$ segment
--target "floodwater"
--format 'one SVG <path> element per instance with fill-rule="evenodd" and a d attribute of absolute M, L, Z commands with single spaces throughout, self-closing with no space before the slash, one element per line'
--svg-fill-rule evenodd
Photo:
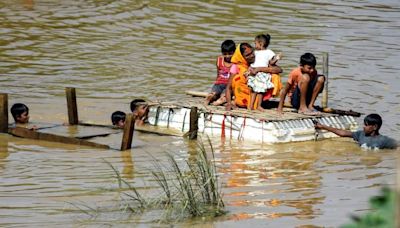
<path fill-rule="evenodd" d="M 223 40 L 232 39 L 238 42 L 252 42 L 255 35 L 266 32 L 272 35 L 270 49 L 285 53 L 279 64 L 284 68 L 283 81 L 291 69 L 297 65 L 299 56 L 305 52 L 313 52 L 321 63 L 322 52 L 329 52 L 329 106 L 342 109 L 351 109 L 365 113 L 378 112 L 384 119 L 381 133 L 400 139 L 400 80 L 399 70 L 400 48 L 397 43 L 400 37 L 400 2 L 396 0 L 372 1 L 247 1 L 187 1 L 81 0 L 74 1 L 48 0 L 0 0 L 0 91 L 9 94 L 9 103 L 24 102 L 30 107 L 31 121 L 58 123 L 66 122 L 65 86 L 77 87 L 79 118 L 87 122 L 109 123 L 109 115 L 115 110 L 129 111 L 129 100 L 139 97 L 154 100 L 183 99 L 185 90 L 209 90 L 215 76 L 215 57 Z M 212 138 L 228 215 L 214 219 L 179 221 L 178 226 L 219 227 L 278 227 L 313 226 L 336 227 L 348 222 L 350 214 L 363 214 L 368 208 L 368 197 L 377 194 L 383 185 L 395 186 L 397 151 L 365 151 L 347 139 L 273 145 L 265 145 Z M 107 226 L 163 226 L 156 222 L 158 216 L 150 213 L 133 219 L 112 206 L 120 197 L 113 190 L 117 185 L 113 171 L 105 161 L 116 167 L 126 179 L 141 187 L 150 186 L 152 180 L 147 168 L 151 161 L 149 154 L 162 158 L 166 150 L 184 158 L 189 157 L 193 144 L 181 138 L 135 133 L 133 150 L 121 152 L 22 139 L 0 134 L 0 227 Z M 109 208 L 95 217 L 88 216 L 72 205 L 89 205 L 95 208 Z"/>

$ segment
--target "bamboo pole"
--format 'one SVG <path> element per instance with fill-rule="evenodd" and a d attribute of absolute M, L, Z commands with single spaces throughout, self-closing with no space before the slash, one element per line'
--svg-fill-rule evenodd
<path fill-rule="evenodd" d="M 8 131 L 8 94 L 6 94 L 2 93 L 1 95 L 0 93 L 0 132 L 5 133 L 9 132 Z"/>
<path fill-rule="evenodd" d="M 191 107 L 190 116 L 190 122 L 189 135 L 189 139 L 192 140 L 197 139 L 198 131 L 198 108 L 196 107 Z"/>
<path fill-rule="evenodd" d="M 70 125 L 74 125 L 78 124 L 78 114 L 76 98 L 76 93 L 75 88 L 69 87 L 68 87 L 65 89 L 66 91 L 67 104 L 68 114 L 69 123 Z"/>
<path fill-rule="evenodd" d="M 196 97 L 205 97 L 209 94 L 207 92 L 191 91 L 185 91 L 186 94 L 189 95 Z"/>
<path fill-rule="evenodd" d="M 121 151 L 123 151 L 131 148 L 132 141 L 134 129 L 135 121 L 135 119 L 131 112 L 126 117 L 122 140 L 121 145 Z"/>
<path fill-rule="evenodd" d="M 322 108 L 327 108 L 328 106 L 328 73 L 329 57 L 328 53 L 323 53 L 323 74 L 325 77 L 325 83 L 324 88 L 322 93 L 322 97 L 321 104 Z"/>

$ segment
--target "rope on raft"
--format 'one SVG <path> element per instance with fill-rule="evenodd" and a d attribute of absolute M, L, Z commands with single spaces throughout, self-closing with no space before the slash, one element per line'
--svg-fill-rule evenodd
<path fill-rule="evenodd" d="M 224 113 L 224 115 L 221 126 L 221 138 L 225 138 L 225 122 L 226 116 Z"/>
<path fill-rule="evenodd" d="M 158 124 L 159 116 L 161 108 L 161 106 L 158 106 L 156 110 L 155 122 L 155 126 L 159 125 Z"/>
<path fill-rule="evenodd" d="M 232 137 L 233 129 L 233 118 L 231 115 L 231 119 L 230 130 L 230 139 L 232 139 L 233 135 Z"/>
<path fill-rule="evenodd" d="M 167 128 L 169 128 L 170 119 L 171 113 L 175 112 L 173 110 L 173 108 L 169 108 L 167 120 Z"/>
<path fill-rule="evenodd" d="M 246 116 L 243 117 L 243 122 L 239 131 L 238 140 L 243 140 L 243 135 L 244 129 L 246 125 Z"/>
<path fill-rule="evenodd" d="M 187 111 L 185 111 L 183 119 L 182 127 L 181 131 L 184 132 L 185 123 L 187 114 Z"/>

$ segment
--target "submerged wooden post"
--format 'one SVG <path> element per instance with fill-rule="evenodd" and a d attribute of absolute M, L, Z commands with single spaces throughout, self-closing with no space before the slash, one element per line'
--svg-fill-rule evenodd
<path fill-rule="evenodd" d="M 76 93 L 75 88 L 69 87 L 67 87 L 66 90 L 67 105 L 68 113 L 69 124 L 71 125 L 75 125 L 78 124 L 78 115 L 76 97 Z"/>
<path fill-rule="evenodd" d="M 0 132 L 5 133 L 9 132 L 8 131 L 8 94 L 0 94 Z"/>
<path fill-rule="evenodd" d="M 190 116 L 190 122 L 189 135 L 189 139 L 192 140 L 197 139 L 198 131 L 198 108 L 196 107 L 191 107 Z"/>
<path fill-rule="evenodd" d="M 124 130 L 123 129 L 123 134 L 121 146 L 121 151 L 126 150 L 131 148 L 132 141 L 134 129 L 135 121 L 135 119 L 132 113 L 131 113 L 126 116 Z"/>
<path fill-rule="evenodd" d="M 322 97 L 321 104 L 322 108 L 327 108 L 328 106 L 328 72 L 329 58 L 328 53 L 323 53 L 323 74 L 325 77 L 325 83 L 324 88 L 322 93 Z"/>

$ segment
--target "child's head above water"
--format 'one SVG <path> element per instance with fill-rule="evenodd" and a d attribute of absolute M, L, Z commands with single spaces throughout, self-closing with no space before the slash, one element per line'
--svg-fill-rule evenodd
<path fill-rule="evenodd" d="M 147 105 L 145 100 L 141 99 L 134 99 L 130 104 L 130 108 L 132 112 L 136 117 L 141 118 L 147 114 L 148 110 L 148 105 Z"/>
<path fill-rule="evenodd" d="M 125 123 L 126 115 L 124 112 L 120 111 L 116 111 L 114 112 L 113 112 L 111 116 L 111 120 L 113 125 L 120 128 L 124 128 Z"/>
<path fill-rule="evenodd" d="M 24 124 L 29 122 L 29 109 L 25 104 L 21 103 L 14 103 L 16 104 L 12 105 L 11 110 L 10 110 L 13 117 L 16 123 Z"/>
<path fill-rule="evenodd" d="M 255 37 L 255 49 L 258 50 L 265 50 L 269 46 L 271 37 L 269 34 L 260 34 Z"/>
<path fill-rule="evenodd" d="M 232 40 L 226 40 L 222 42 L 221 47 L 221 52 L 224 57 L 224 61 L 226 62 L 230 62 L 231 60 L 231 58 L 235 51 L 236 47 L 235 42 Z"/>
<path fill-rule="evenodd" d="M 378 114 L 368 114 L 364 119 L 364 132 L 368 135 L 375 131 L 375 134 L 379 134 L 379 130 L 382 125 L 382 119 L 380 115 Z"/>

